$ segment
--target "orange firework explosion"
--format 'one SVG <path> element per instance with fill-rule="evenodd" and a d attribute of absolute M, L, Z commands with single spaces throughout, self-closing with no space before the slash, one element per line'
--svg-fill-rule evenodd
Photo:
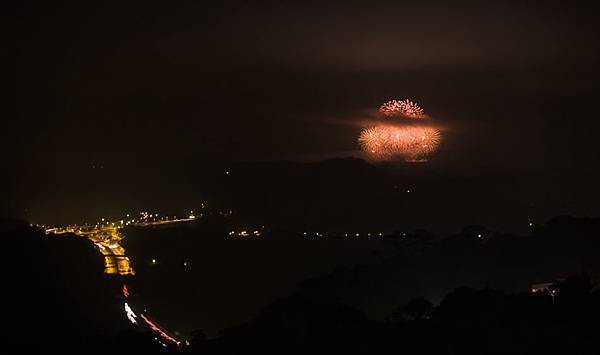
<path fill-rule="evenodd" d="M 436 150 L 439 144 L 440 138 L 440 133 L 438 129 L 432 127 L 379 125 L 367 128 L 362 131 L 358 140 L 362 148 L 369 156 L 372 160 L 392 160 L 396 158 L 400 158 L 406 161 L 425 161 L 427 155 Z"/>
<path fill-rule="evenodd" d="M 380 106 L 379 112 L 387 116 L 394 116 L 399 115 L 415 119 L 427 118 L 422 108 L 417 104 L 407 99 L 401 101 L 399 100 L 392 100 L 387 102 Z"/>

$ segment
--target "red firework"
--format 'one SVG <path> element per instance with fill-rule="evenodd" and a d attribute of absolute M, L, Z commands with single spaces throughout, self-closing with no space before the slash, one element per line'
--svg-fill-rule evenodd
<path fill-rule="evenodd" d="M 394 116 L 398 115 L 414 119 L 418 119 L 427 118 L 427 116 L 422 108 L 417 104 L 407 99 L 403 100 L 393 100 L 386 102 L 379 107 L 379 112 L 387 116 Z"/>
<path fill-rule="evenodd" d="M 425 161 L 427 156 L 436 150 L 439 144 L 440 138 L 440 133 L 438 129 L 426 126 L 404 126 L 381 125 L 367 128 L 362 131 L 358 140 L 362 148 L 369 156 L 373 160 L 392 160 L 400 158 L 406 161 Z"/>

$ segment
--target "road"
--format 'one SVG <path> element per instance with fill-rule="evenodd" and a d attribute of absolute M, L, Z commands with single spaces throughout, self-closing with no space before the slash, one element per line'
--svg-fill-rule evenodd
<path fill-rule="evenodd" d="M 93 225 L 71 225 L 62 227 L 50 226 L 41 226 L 47 235 L 52 234 L 63 234 L 70 233 L 88 238 L 95 246 L 104 257 L 105 274 L 133 275 L 136 274 L 121 242 L 125 238 L 119 231 L 126 226 L 131 226 L 144 227 L 169 224 L 189 222 L 195 220 L 195 216 L 191 215 L 186 218 L 160 219 L 151 220 L 144 218 L 137 220 L 110 222 L 103 221 Z"/>

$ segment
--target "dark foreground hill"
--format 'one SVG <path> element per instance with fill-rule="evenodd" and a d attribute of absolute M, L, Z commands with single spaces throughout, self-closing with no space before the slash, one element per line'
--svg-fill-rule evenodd
<path fill-rule="evenodd" d="M 2 330 L 1 334 L 3 347 L 17 353 L 39 353 L 49 351 L 69 353 L 107 353 L 118 334 L 128 328 L 123 315 L 117 280 L 103 274 L 103 259 L 88 240 L 70 235 L 48 237 L 40 230 L 24 222 L 3 220 L 0 226 L 0 232 L 5 254 L 2 261 L 8 262 L 4 269 L 3 291 Z"/>

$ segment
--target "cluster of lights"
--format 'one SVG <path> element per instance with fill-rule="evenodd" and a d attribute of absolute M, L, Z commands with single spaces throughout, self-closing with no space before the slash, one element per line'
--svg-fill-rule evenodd
<path fill-rule="evenodd" d="M 343 237 L 358 237 L 362 236 L 373 237 L 380 237 L 384 235 L 382 232 L 376 232 L 374 233 L 368 232 L 366 233 L 345 233 L 344 232 Z M 302 232 L 303 236 L 310 237 L 314 236 L 319 237 L 325 237 L 325 234 L 321 232 Z M 342 236 L 340 235 L 330 234 L 331 238 L 332 237 Z"/>
<path fill-rule="evenodd" d="M 556 295 L 555 282 L 546 282 L 548 283 L 537 284 L 532 286 L 531 291 L 533 293 L 544 292 L 548 292 L 549 294 L 552 298 L 554 300 Z"/>
<path fill-rule="evenodd" d="M 100 222 L 96 222 L 94 226 L 111 225 L 109 226 L 140 225 L 146 225 L 154 222 L 158 223 L 165 222 L 178 222 L 190 220 L 195 219 L 199 216 L 203 216 L 201 212 L 198 216 L 193 210 L 189 210 L 191 211 L 184 217 L 175 215 L 171 216 L 169 215 L 161 216 L 156 212 L 152 212 L 145 211 L 139 212 L 140 218 L 131 218 L 129 213 L 126 214 L 126 218 L 115 221 L 108 221 L 104 218 L 101 218 Z M 205 209 L 205 205 L 203 202 L 201 205 L 201 209 Z"/>
<path fill-rule="evenodd" d="M 323 233 L 317 232 L 312 233 L 304 232 L 303 231 L 303 235 L 306 236 L 310 237 L 313 236 L 320 237 L 324 237 L 325 235 Z"/>
<path fill-rule="evenodd" d="M 88 238 L 94 245 L 100 253 L 104 256 L 105 266 L 104 272 L 108 274 L 133 275 L 135 273 L 130 264 L 130 260 L 125 254 L 125 249 L 119 244 L 123 237 L 119 231 L 122 225 L 117 225 L 113 222 L 108 222 L 104 221 L 103 225 L 72 225 L 64 227 L 48 227 L 44 228 L 46 234 L 59 234 L 70 233 Z"/>
<path fill-rule="evenodd" d="M 62 227 L 42 225 L 37 226 L 43 228 L 46 234 L 56 234 L 73 233 L 81 235 L 86 234 L 95 234 L 100 229 L 112 230 L 113 228 L 118 229 L 128 225 L 137 226 L 145 226 L 155 224 L 170 223 L 183 222 L 195 219 L 202 216 L 202 212 L 198 215 L 192 210 L 187 216 L 183 217 L 175 216 L 159 216 L 159 213 L 150 213 L 146 211 L 139 213 L 140 217 L 138 218 L 131 218 L 130 214 L 126 214 L 126 218 L 121 219 L 114 221 L 110 221 L 103 217 L 97 222 L 90 224 L 69 225 Z M 202 204 L 202 208 L 204 208 L 204 204 Z"/>
<path fill-rule="evenodd" d="M 259 231 L 261 230 L 255 230 L 251 231 L 244 229 L 237 231 L 233 230 L 228 233 L 229 236 L 251 237 L 253 236 L 257 237 L 262 235 L 263 234 Z"/>
<path fill-rule="evenodd" d="M 140 217 L 132 219 L 130 213 L 126 214 L 126 218 L 115 221 L 110 221 L 103 217 L 96 224 L 68 225 L 63 227 L 49 226 L 44 225 L 40 226 L 44 229 L 45 234 L 57 234 L 72 233 L 76 235 L 86 237 L 93 242 L 97 249 L 104 257 L 105 268 L 104 272 L 108 274 L 133 275 L 135 273 L 130 263 L 130 259 L 125 255 L 125 250 L 120 243 L 123 237 L 119 230 L 129 225 L 134 226 L 146 226 L 167 224 L 191 221 L 197 218 L 192 210 L 188 216 L 183 218 L 175 216 L 171 217 L 167 216 L 160 217 L 158 213 L 152 213 L 145 211 L 139 213 Z M 157 260 L 153 259 L 152 263 L 155 264 Z M 204 203 L 200 207 L 205 208 Z"/>

